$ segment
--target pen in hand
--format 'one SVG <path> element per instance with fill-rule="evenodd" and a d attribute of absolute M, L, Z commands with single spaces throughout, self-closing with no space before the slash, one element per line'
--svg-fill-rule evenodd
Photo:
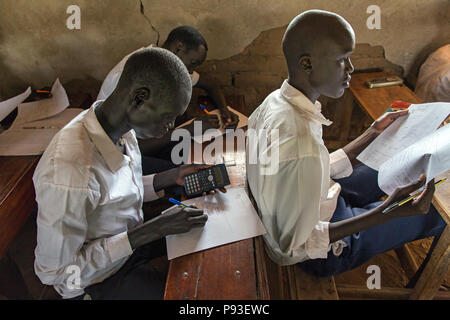
<path fill-rule="evenodd" d="M 411 201 L 420 196 L 422 193 L 425 187 L 422 187 L 413 193 L 408 197 L 402 200 L 396 202 L 390 205 L 381 212 L 384 214 L 386 214 L 392 211 L 396 208 L 405 204 Z M 444 182 L 448 179 L 446 178 L 440 180 L 435 183 L 435 187 Z"/>

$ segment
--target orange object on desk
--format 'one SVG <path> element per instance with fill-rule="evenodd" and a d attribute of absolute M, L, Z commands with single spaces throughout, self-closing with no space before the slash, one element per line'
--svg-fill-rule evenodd
<path fill-rule="evenodd" d="M 397 111 L 402 110 L 410 108 L 408 107 L 413 103 L 408 102 L 400 101 L 402 100 L 397 100 L 392 103 L 390 107 L 392 111 Z"/>

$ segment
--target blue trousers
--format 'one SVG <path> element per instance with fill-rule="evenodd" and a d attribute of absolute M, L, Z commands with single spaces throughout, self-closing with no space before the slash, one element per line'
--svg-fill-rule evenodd
<path fill-rule="evenodd" d="M 433 236 L 439 236 L 444 229 L 446 224 L 434 207 L 430 206 L 429 212 L 425 215 L 405 217 L 394 219 L 386 223 L 372 227 L 355 234 L 343 238 L 347 245 L 339 256 L 335 256 L 330 249 L 327 259 L 311 259 L 299 264 L 304 271 L 322 277 L 342 273 L 362 265 L 376 255 L 399 247 L 408 242 Z M 363 214 L 382 203 L 378 200 L 385 194 L 378 188 L 378 172 L 362 164 L 355 168 L 351 176 L 343 179 L 334 180 L 342 185 L 342 190 L 338 200 L 337 207 L 330 222 L 342 221 Z"/>

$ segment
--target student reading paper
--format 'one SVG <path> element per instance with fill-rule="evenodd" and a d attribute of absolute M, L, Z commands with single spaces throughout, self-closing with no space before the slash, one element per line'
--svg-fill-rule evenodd
<path fill-rule="evenodd" d="M 352 168 L 351 162 L 368 144 L 397 118 L 405 112 L 389 113 L 377 120 L 370 128 L 354 141 L 330 155 L 322 139 L 322 125 L 332 124 L 321 114 L 321 106 L 317 99 L 322 95 L 334 98 L 340 97 L 349 86 L 350 76 L 354 69 L 349 59 L 355 47 L 355 34 L 350 24 L 337 14 L 313 9 L 299 15 L 289 24 L 283 39 L 283 51 L 287 62 L 289 79 L 285 80 L 280 89 L 271 93 L 249 118 L 249 128 L 261 135 L 267 134 L 267 130 L 279 130 L 279 139 L 267 141 L 267 145 L 258 145 L 257 141 L 262 141 L 264 137 L 248 140 L 247 155 L 254 154 L 263 155 L 275 148 L 279 149 L 279 164 L 277 173 L 265 174 L 261 163 L 247 162 L 248 181 L 267 232 L 264 237 L 270 257 L 280 265 L 298 264 L 308 272 L 323 276 L 344 272 L 360 265 L 379 253 L 390 250 L 410 241 L 440 234 L 446 224 L 430 204 L 434 191 L 434 181 L 430 181 L 422 195 L 416 200 L 398 208 L 386 215 L 381 212 L 384 208 L 423 185 L 423 179 L 397 190 L 384 202 L 378 202 L 383 193 L 377 186 L 377 172 L 363 165 Z"/>

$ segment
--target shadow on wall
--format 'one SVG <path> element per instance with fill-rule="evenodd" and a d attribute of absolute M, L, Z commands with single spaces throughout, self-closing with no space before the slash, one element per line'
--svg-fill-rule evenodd
<path fill-rule="evenodd" d="M 269 93 L 279 88 L 282 84 L 283 80 L 287 78 L 287 69 L 282 51 L 281 43 L 286 27 L 286 26 L 263 31 L 255 40 L 240 53 L 227 59 L 219 60 L 208 60 L 198 70 L 202 77 L 213 81 L 222 87 L 226 95 L 244 95 L 248 110 L 244 113 L 250 114 L 265 98 Z M 403 68 L 386 60 L 383 47 L 379 46 L 371 46 L 368 44 L 357 44 L 351 59 L 356 72 L 379 71 L 385 71 L 396 75 L 403 76 Z"/>

